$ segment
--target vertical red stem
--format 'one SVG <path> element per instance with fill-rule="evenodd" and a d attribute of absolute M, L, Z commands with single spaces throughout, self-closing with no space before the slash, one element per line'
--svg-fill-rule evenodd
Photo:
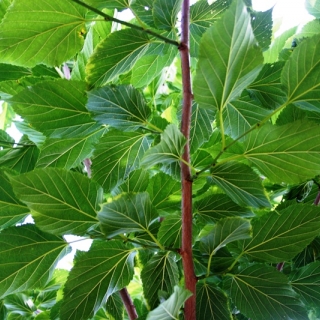
<path fill-rule="evenodd" d="M 126 288 L 124 288 L 120 290 L 120 295 L 121 297 L 128 314 L 130 320 L 133 320 L 138 318 L 138 316 L 134 305 L 128 292 Z"/>
<path fill-rule="evenodd" d="M 185 302 L 185 320 L 196 320 L 196 279 L 194 269 L 192 254 L 192 183 L 190 167 L 184 163 L 181 163 L 182 202 L 182 236 L 181 253 L 184 271 L 186 288 L 194 294 Z M 190 163 L 190 148 L 189 143 L 192 103 L 192 95 L 190 71 L 189 46 L 189 20 L 190 4 L 189 0 L 184 0 L 182 6 L 181 35 L 181 43 L 179 47 L 181 59 L 183 93 L 182 121 L 181 124 L 181 131 L 187 139 L 187 143 L 184 149 L 183 158 L 185 162 Z"/>

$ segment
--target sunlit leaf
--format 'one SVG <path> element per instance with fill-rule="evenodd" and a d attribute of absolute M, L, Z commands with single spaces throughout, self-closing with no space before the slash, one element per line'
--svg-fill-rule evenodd
<path fill-rule="evenodd" d="M 305 2 L 305 6 L 308 12 L 312 15 L 319 19 L 320 19 L 320 1 L 318 0 L 306 0 Z"/>
<path fill-rule="evenodd" d="M 100 9 L 106 8 L 109 9 L 115 9 L 115 8 L 120 11 L 129 7 L 130 0 L 106 0 L 108 1 L 102 0 L 85 0 L 84 2 L 90 5 Z"/>

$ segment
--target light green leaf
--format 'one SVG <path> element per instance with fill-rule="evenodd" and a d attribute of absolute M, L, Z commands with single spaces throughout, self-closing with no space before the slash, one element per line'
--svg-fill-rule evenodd
<path fill-rule="evenodd" d="M 293 52 L 287 61 L 283 69 L 281 80 L 285 87 L 288 97 L 287 99 L 288 103 L 303 101 L 311 101 L 320 99 L 320 62 L 318 58 L 320 54 L 320 36 L 318 35 L 301 42 Z"/>
<path fill-rule="evenodd" d="M 290 206 L 279 212 L 272 211 L 258 218 L 253 219 L 251 223 L 253 232 L 252 240 L 246 240 L 242 245 L 244 253 L 248 255 L 253 259 L 276 263 L 284 261 L 288 261 L 295 257 L 302 250 L 319 234 L 320 222 L 320 208 L 311 206 L 301 206 L 297 204 Z"/>
<path fill-rule="evenodd" d="M 2 0 L 0 3 L 0 23 L 3 18 L 6 12 L 12 1 L 13 0 Z"/>
<path fill-rule="evenodd" d="M 120 241 L 111 241 L 107 242 L 101 241 L 94 241 L 89 251 L 85 252 L 77 251 L 75 258 L 75 264 L 71 271 L 64 289 L 64 298 L 61 307 L 60 314 L 61 320 L 72 320 L 87 319 L 96 313 L 109 296 L 128 285 L 133 276 L 134 250 L 131 246 L 125 245 Z"/>
<path fill-rule="evenodd" d="M 232 201 L 230 199 L 227 195 L 223 194 L 212 194 L 200 200 L 195 202 L 195 207 L 194 211 L 199 219 L 205 223 L 210 223 L 218 221 L 222 218 L 235 216 L 239 216 L 248 217 L 252 216 L 252 212 L 248 209 L 241 207 Z"/>
<path fill-rule="evenodd" d="M 130 5 L 130 0 L 85 0 L 84 2 L 90 5 L 100 9 L 106 8 L 109 9 L 115 9 L 115 8 L 120 11 L 129 7 Z"/>
<path fill-rule="evenodd" d="M 290 283 L 295 291 L 300 294 L 302 298 L 307 304 L 315 306 L 319 306 L 320 302 L 320 262 L 318 261 L 309 264 L 293 272 L 289 277 Z"/>
<path fill-rule="evenodd" d="M 210 28 L 206 32 L 202 37 L 200 45 L 199 58 L 196 75 L 194 81 L 194 89 L 195 99 L 202 107 L 223 109 L 227 103 L 237 98 L 241 93 L 255 78 L 258 74 L 262 66 L 263 58 L 261 50 L 258 46 L 254 37 L 251 26 L 251 18 L 242 0 L 234 2 L 221 18 Z"/>
<path fill-rule="evenodd" d="M 21 0 L 14 1 L 8 10 L 0 26 L 0 58 L 2 62 L 28 67 L 32 67 L 41 63 L 51 66 L 56 66 L 61 64 L 74 56 L 81 48 L 83 44 L 83 35 L 85 32 L 85 18 L 86 9 L 72 2 L 67 2 L 62 0 L 38 1 Z"/>
<path fill-rule="evenodd" d="M 47 281 L 51 278 L 53 271 L 59 259 L 69 252 L 66 248 L 68 244 L 62 238 L 42 232 L 33 225 L 28 224 L 18 227 L 12 227 L 1 231 L 0 236 L 0 298 L 17 292 L 21 292 L 33 288 L 40 288 L 45 285 Z"/>
<path fill-rule="evenodd" d="M 303 26 L 301 30 L 296 36 L 297 39 L 299 39 L 303 40 L 303 38 L 311 37 L 320 33 L 320 21 L 319 19 L 315 19 L 315 20 L 310 21 Z M 320 5 L 320 2 L 319 3 Z"/>
<path fill-rule="evenodd" d="M 29 140 L 33 142 L 39 149 L 45 140 L 47 138 L 40 132 L 31 127 L 32 126 L 24 121 L 15 121 L 14 123 L 16 127 L 22 134 L 27 136 Z"/>
<path fill-rule="evenodd" d="M 167 216 L 166 216 L 162 222 L 161 223 L 157 236 L 157 238 L 162 245 L 167 247 L 171 247 L 178 248 L 181 246 L 182 221 L 181 214 L 172 214 Z"/>
<path fill-rule="evenodd" d="M 181 160 L 182 152 L 183 154 L 183 149 L 186 143 L 186 139 L 182 133 L 179 130 L 176 125 L 171 124 L 166 127 L 165 131 L 161 135 L 161 142 L 157 145 L 149 149 L 145 154 L 142 160 L 142 165 L 147 168 L 154 166 L 160 163 L 167 165 Z"/>
<path fill-rule="evenodd" d="M 133 132 L 122 132 L 114 130 L 104 135 L 100 140 L 94 152 L 94 156 L 92 160 L 92 177 L 103 186 L 106 192 L 109 192 L 126 178 L 130 172 L 138 168 L 142 157 L 149 146 L 149 143 L 147 135 Z"/>
<path fill-rule="evenodd" d="M 212 171 L 212 176 L 208 178 L 208 182 L 212 184 L 216 184 L 237 204 L 241 206 L 249 206 L 257 208 L 264 207 L 270 207 L 270 204 L 263 188 L 261 179 L 249 166 L 232 161 L 214 167 Z"/>
<path fill-rule="evenodd" d="M 163 293 L 167 293 L 169 295 L 173 294 L 174 286 L 178 285 L 179 279 L 179 272 L 175 255 L 171 252 L 159 252 L 152 257 L 143 268 L 141 274 L 141 278 L 143 285 L 144 296 L 146 299 L 151 309 L 153 309 L 159 305 L 159 294 Z"/>
<path fill-rule="evenodd" d="M 229 304 L 229 300 L 225 292 L 223 291 L 213 283 L 211 283 L 210 278 L 203 281 L 198 281 L 196 289 L 197 291 L 196 300 L 197 319 L 225 320 L 231 320 L 232 318 L 230 309 Z"/>
<path fill-rule="evenodd" d="M 182 0 L 155 0 L 153 6 L 153 15 L 155 24 L 157 28 L 157 29 L 161 29 L 170 30 L 174 29 L 176 25 L 178 17 L 177 17 L 180 10 L 181 10 L 181 6 Z"/>
<path fill-rule="evenodd" d="M 215 21 L 219 19 L 224 11 L 228 8 L 232 1 L 218 0 L 209 5 L 207 0 L 201 0 L 193 4 L 190 8 L 190 23 L 189 27 L 190 31 L 190 55 L 197 58 L 201 38 L 203 34 Z"/>
<path fill-rule="evenodd" d="M 231 275 L 231 286 L 230 290 L 232 299 L 238 310 L 243 314 L 250 318 L 255 319 L 273 320 L 276 319 L 290 319 L 309 320 L 306 311 L 296 294 L 288 283 L 288 280 L 284 274 L 278 271 L 273 267 L 258 264 L 254 264 L 242 270 L 239 274 Z"/>
<path fill-rule="evenodd" d="M 98 218 L 101 224 L 101 228 L 107 237 L 113 237 L 118 234 L 139 231 L 147 232 L 150 226 L 158 216 L 151 203 L 148 193 L 144 192 L 143 193 L 133 194 L 125 194 L 121 197 L 109 203 L 104 204 L 98 214 Z"/>
<path fill-rule="evenodd" d="M 306 0 L 305 2 L 305 6 L 307 10 L 310 14 L 314 16 L 318 19 L 320 19 L 320 1 L 318 0 Z"/>
<path fill-rule="evenodd" d="M 179 311 L 182 306 L 187 299 L 192 295 L 190 291 L 187 290 L 177 286 L 175 286 L 174 291 L 168 299 L 164 302 L 160 304 L 157 308 L 148 313 L 146 320 L 168 320 L 177 319 L 179 314 Z"/>
<path fill-rule="evenodd" d="M 82 174 L 54 168 L 47 168 L 38 170 L 18 176 L 11 176 L 10 178 L 14 191 L 19 199 L 25 203 L 32 210 L 32 214 L 37 226 L 43 230 L 52 233 L 60 235 L 67 234 L 83 235 L 87 229 L 98 222 L 96 216 L 100 203 L 102 203 L 103 191 L 99 185 Z"/>
<path fill-rule="evenodd" d="M 15 111 L 25 119 L 30 122 L 33 127 L 37 130 L 45 133 L 53 138 L 63 138 L 84 136 L 89 133 L 96 130 L 99 126 L 91 119 L 89 111 L 85 107 L 87 99 L 85 94 L 86 84 L 83 82 L 60 79 L 56 80 L 45 81 L 29 87 L 15 95 L 10 101 Z"/>
<path fill-rule="evenodd" d="M 119 75 L 129 71 L 140 57 L 144 54 L 150 41 L 146 34 L 133 29 L 124 29 L 110 34 L 110 35 L 97 46 L 93 54 L 89 59 L 86 70 L 87 76 L 87 80 L 91 86 L 101 86 L 115 79 Z"/>
<path fill-rule="evenodd" d="M 11 185 L 6 173 L 5 169 L 0 169 L 0 182 L 1 180 L 0 189 L 0 229 L 3 229 L 12 226 L 21 221 L 29 214 L 29 210 L 27 206 L 25 206 L 22 202 L 18 200 L 14 193 Z"/>
<path fill-rule="evenodd" d="M 109 125 L 119 130 L 130 131 L 134 131 L 146 125 L 150 116 L 151 112 L 150 108 L 147 105 L 142 94 L 131 85 L 123 85 L 119 86 L 105 86 L 96 90 L 89 92 L 88 97 L 88 102 L 87 106 L 88 110 L 92 112 L 96 121 L 102 124 Z"/>
<path fill-rule="evenodd" d="M 40 149 L 40 154 L 37 162 L 36 167 L 40 168 L 49 167 L 57 167 L 61 168 L 68 169 L 74 168 L 81 164 L 82 161 L 87 158 L 90 158 L 93 152 L 93 145 L 98 141 L 102 134 L 105 129 L 104 128 L 85 136 L 76 138 L 62 139 L 56 139 L 48 138 L 44 143 Z"/>
<path fill-rule="evenodd" d="M 253 131 L 247 135 L 243 143 L 245 150 L 243 156 L 253 164 L 263 174 L 273 182 L 297 184 L 313 178 L 316 175 L 320 173 L 320 136 L 319 125 L 312 122 L 302 121 L 297 121 L 281 126 L 275 126 L 270 124 L 266 124 L 257 130 Z"/>
<path fill-rule="evenodd" d="M 136 17 L 137 16 L 144 23 L 151 27 L 156 28 L 154 21 L 153 15 L 154 1 L 146 0 L 136 0 L 131 3 L 130 8 Z"/>

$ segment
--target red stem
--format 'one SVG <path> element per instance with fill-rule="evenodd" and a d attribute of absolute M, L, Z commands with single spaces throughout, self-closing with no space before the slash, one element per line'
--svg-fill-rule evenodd
<path fill-rule="evenodd" d="M 130 320 L 133 320 L 138 318 L 138 316 L 134 305 L 128 292 L 126 288 L 124 288 L 120 290 L 120 295 L 126 309 Z"/>
<path fill-rule="evenodd" d="M 317 195 L 315 200 L 314 201 L 314 205 L 317 205 L 315 206 L 319 205 L 320 199 L 320 188 L 319 186 L 319 191 Z"/>
<path fill-rule="evenodd" d="M 192 183 L 190 167 L 182 162 L 181 167 L 182 199 L 182 238 L 181 251 L 180 251 L 182 258 L 186 288 L 194 294 L 185 302 L 184 316 L 185 320 L 196 320 L 196 277 L 194 271 L 192 252 Z M 182 6 L 181 35 L 181 42 L 179 47 L 181 59 L 183 93 L 183 97 L 181 131 L 187 139 L 187 141 L 182 158 L 186 163 L 190 163 L 190 148 L 189 144 L 190 128 L 193 95 L 192 95 L 190 71 L 189 48 L 189 12 L 190 4 L 189 0 L 184 0 Z"/>

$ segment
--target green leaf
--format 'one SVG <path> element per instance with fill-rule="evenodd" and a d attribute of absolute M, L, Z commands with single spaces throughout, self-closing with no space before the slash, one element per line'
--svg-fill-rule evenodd
<path fill-rule="evenodd" d="M 319 261 L 308 264 L 308 265 L 293 272 L 289 277 L 290 283 L 295 291 L 300 294 L 304 302 L 310 305 L 319 306 L 320 300 L 320 262 Z"/>
<path fill-rule="evenodd" d="M 262 185 L 261 179 L 249 166 L 232 161 L 229 162 L 219 165 L 213 168 L 211 177 L 208 177 L 208 182 L 212 184 L 216 184 L 237 204 L 241 206 L 249 206 L 257 208 L 264 207 L 271 207 Z"/>
<path fill-rule="evenodd" d="M 227 195 L 223 194 L 215 194 L 204 197 L 200 200 L 195 202 L 195 206 L 194 211 L 199 219 L 205 224 L 215 222 L 223 218 L 228 217 L 237 216 L 248 217 L 252 216 L 252 212 L 248 209 L 241 207 L 232 201 L 230 199 Z"/>
<path fill-rule="evenodd" d="M 64 297 L 61 308 L 60 313 L 61 320 L 72 320 L 87 319 L 93 316 L 107 299 L 114 293 L 128 285 L 133 276 L 133 265 L 135 252 L 131 246 L 125 245 L 120 241 L 112 241 L 106 242 L 94 241 L 89 251 L 85 252 L 77 251 L 75 258 L 75 264 L 70 273 L 64 289 Z"/>
<path fill-rule="evenodd" d="M 0 21 L 2 20 L 6 12 L 12 1 L 10 0 L 2 0 L 0 3 Z"/>
<path fill-rule="evenodd" d="M 319 159 L 320 153 L 319 125 L 312 122 L 302 121 L 296 121 L 282 126 L 276 126 L 269 124 L 264 125 L 256 131 L 253 131 L 247 135 L 243 143 L 245 150 L 243 156 L 253 164 L 263 174 L 273 182 L 297 184 L 313 178 L 316 175 L 320 173 L 320 163 Z"/>
<path fill-rule="evenodd" d="M 202 107 L 222 109 L 232 100 L 236 99 L 241 93 L 255 78 L 260 71 L 263 58 L 261 50 L 256 44 L 251 27 L 251 19 L 246 7 L 242 0 L 233 2 L 229 9 L 225 13 L 222 18 L 215 23 L 202 37 L 200 45 L 199 58 L 196 75 L 194 81 L 194 89 L 195 99 Z"/>
<path fill-rule="evenodd" d="M 98 222 L 96 215 L 103 197 L 102 188 L 95 182 L 81 174 L 60 169 L 49 168 L 39 169 L 32 172 L 17 176 L 11 176 L 10 178 L 14 191 L 19 199 L 25 203 L 32 210 L 32 214 L 38 227 L 45 231 L 59 235 L 66 234 L 83 235 L 87 229 Z"/>
<path fill-rule="evenodd" d="M 318 0 L 306 0 L 305 2 L 305 6 L 307 10 L 310 14 L 314 16 L 318 19 L 320 19 L 320 1 Z"/>
<path fill-rule="evenodd" d="M 44 143 L 40 149 L 40 154 L 36 166 L 37 168 L 52 167 L 57 167 L 61 168 L 68 169 L 74 168 L 81 164 L 83 160 L 92 156 L 93 150 L 93 145 L 98 141 L 102 134 L 105 129 L 103 128 L 90 134 L 86 136 L 76 138 L 62 139 L 56 139 L 50 138 L 46 139 Z"/>
<path fill-rule="evenodd" d="M 190 291 L 187 290 L 177 286 L 175 286 L 174 291 L 168 299 L 162 303 L 155 309 L 150 312 L 147 316 L 146 320 L 168 320 L 177 319 L 179 314 L 179 311 L 182 306 L 187 299 L 192 295 Z"/>
<path fill-rule="evenodd" d="M 115 8 L 120 11 L 129 7 L 130 0 L 89 0 L 85 0 L 84 2 L 99 9 L 107 8 L 108 9 L 115 9 Z"/>
<path fill-rule="evenodd" d="M 303 101 L 311 101 L 320 99 L 320 63 L 318 57 L 320 54 L 320 36 L 315 36 L 304 41 L 293 51 L 291 56 L 287 61 L 283 69 L 281 80 L 286 89 L 288 97 L 287 99 L 288 103 Z"/>
<path fill-rule="evenodd" d="M 172 294 L 175 286 L 178 285 L 179 279 L 179 272 L 175 255 L 171 252 L 159 252 L 152 257 L 143 268 L 141 274 L 141 278 L 143 286 L 144 295 L 151 309 L 153 309 L 158 306 L 160 302 L 159 295 L 161 293 L 166 293 L 170 296 Z"/>
<path fill-rule="evenodd" d="M 297 39 L 299 39 L 303 40 L 304 38 L 311 37 L 320 33 L 320 21 L 319 19 L 315 19 L 315 20 L 310 21 L 303 26 L 301 30 L 296 36 Z M 319 3 L 320 5 L 320 2 Z"/>
<path fill-rule="evenodd" d="M 8 227 L 12 226 L 21 221 L 29 214 L 29 209 L 22 202 L 18 200 L 14 193 L 11 185 L 6 173 L 5 169 L 0 169 L 0 182 L 1 180 L 0 189 L 0 229 L 4 229 Z"/>
<path fill-rule="evenodd" d="M 35 2 L 27 0 L 21 0 L 17 1 L 13 1 L 0 25 L 0 40 L 1 38 L 0 51 L 1 61 L 7 63 L 28 67 L 32 67 L 41 63 L 51 66 L 56 66 L 61 64 L 74 56 L 81 48 L 83 44 L 83 34 L 85 31 L 85 22 L 84 20 L 86 9 L 72 2 L 66 2 L 62 0 L 42 1 Z"/>
<path fill-rule="evenodd" d="M 60 79 L 56 80 L 45 81 L 29 87 L 15 95 L 10 101 L 13 106 L 14 110 L 30 123 L 38 131 L 45 133 L 53 138 L 63 138 L 84 136 L 89 133 L 96 130 L 99 126 L 92 120 L 88 111 L 85 106 L 87 100 L 85 94 L 86 84 L 83 82 Z"/>
<path fill-rule="evenodd" d="M 135 0 L 135 1 L 131 3 L 130 7 L 133 13 L 144 23 L 154 28 L 156 28 L 154 21 L 153 14 L 154 1 L 146 0 Z"/>
<path fill-rule="evenodd" d="M 174 29 L 176 25 L 178 17 L 178 14 L 181 9 L 182 0 L 155 0 L 153 6 L 153 15 L 155 24 L 157 28 L 157 29 L 161 29 L 170 30 Z"/>
<path fill-rule="evenodd" d="M 113 320 L 122 320 L 124 315 L 124 305 L 119 293 L 120 292 L 116 292 L 114 293 L 108 297 L 106 305 L 106 312 L 109 317 Z M 106 318 L 102 318 L 101 320 L 105 319 Z"/>
<path fill-rule="evenodd" d="M 40 288 L 45 285 L 47 281 L 51 278 L 54 269 L 58 261 L 67 253 L 67 243 L 59 237 L 45 233 L 39 230 L 33 225 L 28 224 L 18 227 L 12 227 L 1 231 L 0 236 L 0 298 L 18 292 L 22 292 L 29 289 Z"/>
<path fill-rule="evenodd" d="M 243 252 L 256 260 L 279 263 L 277 262 L 288 261 L 295 257 L 302 250 L 319 234 L 320 222 L 320 208 L 311 206 L 301 206 L 297 204 L 290 206 L 279 212 L 270 212 L 258 218 L 253 219 L 251 223 L 253 232 L 252 240 L 247 240 L 242 244 Z"/>
<path fill-rule="evenodd" d="M 123 132 L 112 130 L 103 136 L 100 140 L 94 152 L 92 170 L 93 178 L 103 186 L 106 192 L 110 192 L 112 188 L 113 188 L 127 178 L 128 174 L 139 167 L 141 159 L 145 152 L 149 148 L 149 143 L 147 135 L 133 132 Z"/>
<path fill-rule="evenodd" d="M 203 281 L 198 281 L 196 289 L 197 293 L 196 298 L 196 310 L 198 319 L 224 320 L 230 320 L 232 319 L 229 305 L 229 301 L 228 297 L 224 291 L 223 291 L 213 283 L 211 283 L 210 278 Z"/>
<path fill-rule="evenodd" d="M 230 290 L 232 299 L 238 310 L 249 318 L 269 320 L 278 319 L 296 319 L 307 320 L 308 318 L 306 311 L 303 307 L 296 294 L 288 283 L 286 276 L 272 267 L 256 264 L 243 269 L 239 274 L 231 275 L 231 286 Z"/>
<path fill-rule="evenodd" d="M 86 70 L 87 76 L 87 80 L 91 86 L 101 86 L 115 79 L 119 75 L 129 71 L 140 57 L 144 54 L 150 41 L 146 34 L 133 29 L 126 29 L 112 33 L 96 47 L 88 62 Z"/>
<path fill-rule="evenodd" d="M 126 194 L 110 203 L 103 204 L 101 211 L 98 214 L 98 218 L 101 224 L 102 231 L 110 238 L 118 234 L 139 231 L 148 232 L 149 227 L 158 216 L 151 203 L 148 193 L 144 192 L 143 193 L 133 194 Z"/>
<path fill-rule="evenodd" d="M 222 14 L 229 6 L 231 2 L 230 0 L 227 1 L 223 0 L 218 0 L 209 5 L 207 0 L 201 0 L 193 4 L 190 8 L 190 23 L 189 27 L 190 31 L 190 55 L 197 58 L 201 38 L 206 29 L 210 27 L 214 22 L 220 18 Z"/>
<path fill-rule="evenodd" d="M 0 63 L 0 68 L 1 72 L 0 77 L 0 81 L 15 80 L 19 79 L 23 77 L 32 75 L 31 71 L 29 69 L 22 67 L 16 66 L 9 64 L 4 64 Z"/>
<path fill-rule="evenodd" d="M 142 165 L 147 168 L 154 166 L 157 164 L 161 163 L 165 165 L 168 165 L 174 162 L 180 161 L 183 151 L 183 149 L 186 143 L 186 139 L 182 133 L 179 130 L 176 125 L 171 124 L 166 127 L 165 131 L 161 135 L 161 142 L 157 145 L 149 149 L 145 154 L 142 160 Z"/>
<path fill-rule="evenodd" d="M 117 129 L 127 131 L 134 131 L 146 125 L 150 116 L 151 112 L 150 108 L 147 105 L 142 94 L 131 85 L 122 85 L 120 86 L 106 86 L 89 92 L 88 97 L 88 102 L 87 106 L 88 110 L 92 112 L 95 120 L 101 124 L 109 125 Z"/>

